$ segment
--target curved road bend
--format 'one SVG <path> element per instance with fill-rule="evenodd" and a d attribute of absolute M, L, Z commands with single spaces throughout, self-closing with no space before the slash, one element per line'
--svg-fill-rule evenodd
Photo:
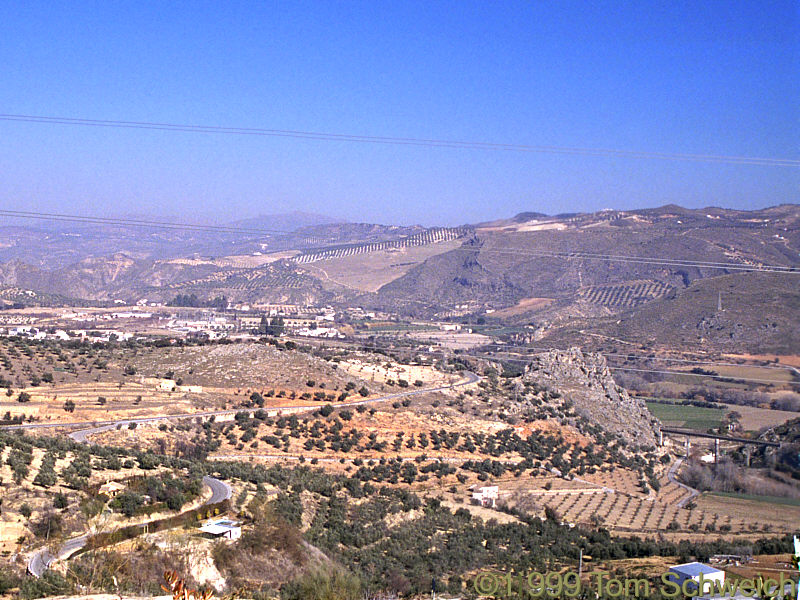
<path fill-rule="evenodd" d="M 87 443 L 90 435 L 106 431 L 133 423 L 144 423 L 185 418 L 220 416 L 245 412 L 253 413 L 259 410 L 318 409 L 318 405 L 295 406 L 272 407 L 213 411 L 110 421 L 95 422 L 93 427 L 73 432 L 69 434 L 72 439 L 81 443 Z M 68 557 L 84 547 L 88 538 L 85 534 L 67 541 L 54 556 L 46 547 L 32 556 L 28 564 L 28 571 L 37 578 L 54 562 Z M 465 380 L 455 383 L 443 386 L 405 391 L 374 398 L 342 403 L 336 406 L 345 407 L 386 402 L 433 392 L 442 391 L 473 384 L 483 380 L 477 374 L 467 371 Z M 204 484 L 211 489 L 212 495 L 204 504 L 211 504 L 230 498 L 232 493 L 230 486 L 224 482 L 207 476 L 202 479 Z M 26 424 L 6 426 L 2 429 L 26 429 L 49 428 L 86 425 L 85 421 L 54 424 Z"/>
<path fill-rule="evenodd" d="M 178 414 L 94 422 L 46 423 L 35 423 L 4 426 L 3 429 L 29 429 L 80 426 L 90 425 L 90 427 L 72 432 L 68 434 L 71 439 L 81 443 L 88 443 L 89 436 L 114 429 L 119 426 L 126 426 L 132 423 L 138 424 L 189 418 L 233 415 L 240 412 L 254 413 L 260 410 L 264 410 L 268 412 L 286 410 L 302 411 L 319 409 L 320 405 L 301 405 L 279 406 L 260 408 L 234 409 Z M 424 394 L 448 390 L 473 384 L 483 380 L 480 376 L 466 370 L 464 380 L 454 383 L 431 388 L 423 388 L 404 391 L 377 397 L 340 403 L 336 403 L 337 408 L 352 407 L 367 404 L 383 403 Z"/>
<path fill-rule="evenodd" d="M 683 462 L 684 458 L 678 458 L 671 466 L 668 472 L 668 480 L 685 490 L 688 494 L 677 503 L 677 508 L 682 508 L 701 493 L 697 490 L 679 481 L 676 476 L 678 470 Z"/>
<path fill-rule="evenodd" d="M 39 550 L 29 559 L 27 569 L 30 574 L 38 578 L 55 562 L 67 558 L 84 547 L 89 539 L 89 535 L 85 534 L 66 541 L 54 556 L 47 548 Z M 218 479 L 208 476 L 203 476 L 203 484 L 211 490 L 211 496 L 200 505 L 204 506 L 214 504 L 230 499 L 232 495 L 232 489 L 228 484 Z"/>

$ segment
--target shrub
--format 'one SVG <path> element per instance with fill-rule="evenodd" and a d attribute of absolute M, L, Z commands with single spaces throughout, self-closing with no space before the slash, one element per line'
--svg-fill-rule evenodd
<path fill-rule="evenodd" d="M 118 495 L 109 505 L 112 508 L 118 510 L 128 517 L 133 516 L 137 510 L 144 502 L 143 498 L 140 495 L 133 492 L 125 492 Z"/>
<path fill-rule="evenodd" d="M 362 588 L 361 581 L 355 576 L 340 569 L 326 568 L 321 568 L 307 572 L 284 586 L 282 595 L 285 600 L 360 600 L 362 596 Z"/>

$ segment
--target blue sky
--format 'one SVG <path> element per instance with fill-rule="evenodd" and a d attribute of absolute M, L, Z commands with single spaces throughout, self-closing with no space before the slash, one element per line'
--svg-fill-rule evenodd
<path fill-rule="evenodd" d="M 800 5 L 793 1 L 623 2 L 378 2 L 2 2 L 0 30 L 0 113 L 319 131 L 338 133 L 665 152 L 800 158 Z M 346 143 L 276 138 L 90 128 L 0 121 L 0 204 L 1 208 L 106 215 L 133 213 L 222 221 L 258 214 L 302 210 L 353 220 L 388 223 L 457 224 L 504 217 L 526 210 L 552 213 L 663 205 L 757 207 L 799 200 L 800 168 L 753 166 Z"/>

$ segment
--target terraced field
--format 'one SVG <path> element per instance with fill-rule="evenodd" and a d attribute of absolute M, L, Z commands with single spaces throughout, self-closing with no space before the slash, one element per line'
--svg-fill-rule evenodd
<path fill-rule="evenodd" d="M 321 261 L 336 258 L 340 258 L 362 254 L 393 249 L 401 249 L 420 246 L 424 246 L 454 240 L 466 236 L 470 230 L 466 228 L 436 228 L 400 239 L 369 243 L 344 246 L 303 253 L 293 258 L 294 261 L 301 264 Z"/>
<path fill-rule="evenodd" d="M 269 266 L 252 269 L 227 269 L 202 278 L 171 284 L 165 287 L 172 290 L 195 289 L 209 289 L 224 288 L 228 290 L 238 290 L 243 291 L 270 288 L 299 289 L 317 282 L 314 278 L 300 271 L 279 269 Z"/>
<path fill-rule="evenodd" d="M 594 304 L 597 304 L 611 308 L 632 308 L 655 299 L 662 297 L 672 290 L 674 286 L 658 281 L 644 280 L 619 285 L 586 287 L 579 292 L 579 296 Z"/>
<path fill-rule="evenodd" d="M 657 493 L 646 496 L 637 491 L 632 493 L 630 482 L 620 470 L 594 478 L 610 488 L 614 483 L 621 486 L 613 492 L 570 494 L 563 494 L 540 497 L 544 505 L 556 511 L 564 522 L 590 524 L 594 520 L 610 530 L 622 533 L 652 533 L 670 531 L 703 533 L 729 530 L 734 533 L 746 533 L 754 530 L 750 519 L 697 508 L 679 508 L 676 503 L 687 495 L 684 489 L 670 482 L 665 475 L 659 479 L 660 487 Z M 781 522 L 759 521 L 758 530 L 765 526 L 778 527 Z"/>

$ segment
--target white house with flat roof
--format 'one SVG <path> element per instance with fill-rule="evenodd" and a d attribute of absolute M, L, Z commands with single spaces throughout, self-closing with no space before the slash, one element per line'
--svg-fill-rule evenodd
<path fill-rule="evenodd" d="M 225 518 L 220 518 L 207 521 L 200 527 L 200 531 L 214 537 L 234 540 L 241 538 L 241 527 L 239 523 Z"/>
<path fill-rule="evenodd" d="M 498 497 L 499 490 L 499 486 L 484 486 L 472 491 L 472 499 L 473 503 L 478 504 L 484 507 L 496 508 L 496 501 Z"/>
<path fill-rule="evenodd" d="M 692 562 L 669 567 L 670 579 L 682 587 L 684 582 L 690 580 L 695 583 L 687 585 L 688 589 L 696 590 L 702 576 L 704 590 L 699 590 L 701 596 L 710 590 L 723 585 L 725 580 L 725 572 L 721 570 L 699 562 Z"/>

